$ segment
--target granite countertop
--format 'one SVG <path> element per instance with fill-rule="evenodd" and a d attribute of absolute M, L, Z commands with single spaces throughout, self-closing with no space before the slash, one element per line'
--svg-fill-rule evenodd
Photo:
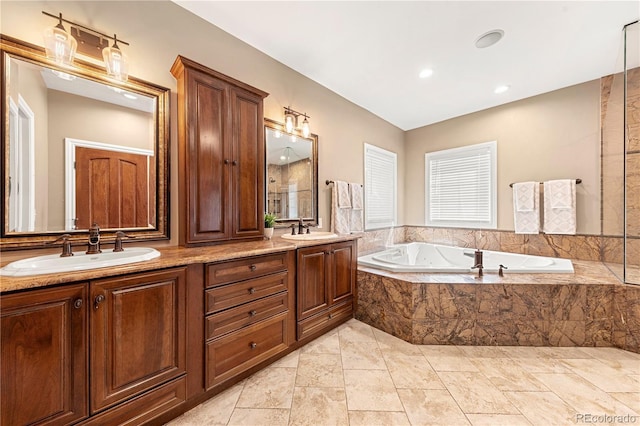
<path fill-rule="evenodd" d="M 266 240 L 226 243 L 216 245 L 197 247 L 188 247 L 175 246 L 156 248 L 162 254 L 157 258 L 147 261 L 104 268 L 99 268 L 80 271 L 15 277 L 0 276 L 0 292 L 7 292 L 67 283 L 97 279 L 126 274 L 187 265 L 192 264 L 217 262 L 292 250 L 303 247 L 354 240 L 359 237 L 349 235 L 329 239 L 298 241 L 287 240 L 275 235 L 271 240 Z M 0 267 L 18 259 L 13 254 L 11 260 L 1 260 Z M 35 255 L 25 253 L 24 259 Z"/>

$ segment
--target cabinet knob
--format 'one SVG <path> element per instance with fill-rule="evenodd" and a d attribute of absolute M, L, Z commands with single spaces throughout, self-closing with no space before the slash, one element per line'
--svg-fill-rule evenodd
<path fill-rule="evenodd" d="M 253 342 L 250 343 L 250 348 L 253 349 L 255 349 L 257 347 L 257 343 Z"/>
<path fill-rule="evenodd" d="M 255 310 L 251 310 L 249 313 L 250 316 L 253 317 L 257 315 L 257 311 Z"/>
<path fill-rule="evenodd" d="M 253 264 L 251 265 L 249 266 L 251 267 L 249 267 L 251 271 L 255 271 L 257 268 L 257 266 Z"/>
<path fill-rule="evenodd" d="M 250 289 L 248 290 L 250 294 L 254 294 L 256 290 L 254 289 L 256 288 L 250 287 L 252 288 L 248 288 Z"/>
<path fill-rule="evenodd" d="M 333 318 L 333 314 L 331 313 L 328 314 L 328 319 L 332 319 Z"/>
<path fill-rule="evenodd" d="M 238 161 L 237 160 L 233 160 L 232 163 L 232 165 L 236 166 L 238 163 Z"/>
<path fill-rule="evenodd" d="M 83 302 L 81 298 L 79 298 L 75 300 L 73 306 L 74 304 L 74 308 L 79 309 L 82 307 Z"/>
<path fill-rule="evenodd" d="M 225 165 L 229 164 L 229 160 L 228 159 L 224 159 L 224 163 Z"/>
<path fill-rule="evenodd" d="M 101 303 L 105 300 L 105 296 L 101 294 L 101 295 L 96 296 L 95 300 L 94 301 L 94 309 L 98 309 L 100 303 Z"/>

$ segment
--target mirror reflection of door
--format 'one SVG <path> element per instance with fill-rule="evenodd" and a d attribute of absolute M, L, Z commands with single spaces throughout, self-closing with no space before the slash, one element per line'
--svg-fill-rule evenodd
<path fill-rule="evenodd" d="M 35 203 L 33 154 L 34 148 L 34 114 L 24 99 L 20 95 L 17 104 L 9 97 L 9 121 L 10 125 L 9 140 L 10 165 L 9 186 L 9 231 L 14 232 L 35 231 Z"/>
<path fill-rule="evenodd" d="M 92 143 L 84 142 L 80 144 L 71 144 L 69 148 L 74 154 L 70 165 L 75 166 L 73 173 L 67 175 L 72 182 L 68 182 L 68 196 L 73 198 L 74 204 L 67 214 L 72 218 L 68 226 L 72 229 L 87 229 L 94 221 L 102 228 L 137 228 L 150 226 L 150 207 L 148 202 L 149 174 L 149 153 L 127 152 L 123 148 L 104 144 L 95 144 L 99 148 L 91 147 Z"/>

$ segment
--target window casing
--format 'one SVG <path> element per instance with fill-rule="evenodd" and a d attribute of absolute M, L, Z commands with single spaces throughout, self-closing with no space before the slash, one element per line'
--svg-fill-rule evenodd
<path fill-rule="evenodd" d="M 492 141 L 479 144 L 429 153 L 425 154 L 425 223 L 430 226 L 494 229 L 497 227 L 497 198 L 496 194 L 497 168 L 497 141 Z"/>
<path fill-rule="evenodd" d="M 366 143 L 364 145 L 364 164 L 365 180 L 364 184 L 365 192 L 365 207 L 364 211 L 365 223 L 365 230 L 395 226 L 397 222 L 397 154 Z"/>

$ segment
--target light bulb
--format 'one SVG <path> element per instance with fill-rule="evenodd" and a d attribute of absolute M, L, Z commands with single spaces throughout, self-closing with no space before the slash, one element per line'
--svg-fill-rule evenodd
<path fill-rule="evenodd" d="M 285 126 L 287 133 L 291 133 L 294 130 L 295 126 L 295 117 L 294 115 L 290 113 L 286 113 L 285 116 Z"/>
<path fill-rule="evenodd" d="M 102 54 L 108 74 L 117 80 L 123 82 L 127 81 L 128 77 L 128 57 L 118 48 L 116 35 L 114 35 L 114 42 L 113 46 L 104 48 Z"/>
<path fill-rule="evenodd" d="M 302 132 L 305 138 L 308 138 L 310 134 L 310 130 L 309 123 L 306 117 L 306 115 L 302 125 Z"/>
<path fill-rule="evenodd" d="M 60 14 L 60 20 L 58 25 L 45 30 L 44 37 L 45 48 L 47 57 L 53 60 L 58 64 L 68 66 L 72 65 L 77 46 L 77 41 L 70 34 L 66 32 L 62 24 L 62 14 Z"/>

